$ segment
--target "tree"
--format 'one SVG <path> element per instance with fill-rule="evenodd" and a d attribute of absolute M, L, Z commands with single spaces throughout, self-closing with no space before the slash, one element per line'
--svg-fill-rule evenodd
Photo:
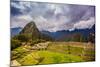
<path fill-rule="evenodd" d="M 21 44 L 19 40 L 16 40 L 12 39 L 11 42 L 11 50 L 12 50 L 20 46 Z"/>
<path fill-rule="evenodd" d="M 89 42 L 95 43 L 95 34 L 94 33 L 90 33 L 88 39 Z"/>
<path fill-rule="evenodd" d="M 22 42 L 26 42 L 30 40 L 29 39 L 28 35 L 22 34 L 20 34 L 16 36 L 13 38 Z"/>

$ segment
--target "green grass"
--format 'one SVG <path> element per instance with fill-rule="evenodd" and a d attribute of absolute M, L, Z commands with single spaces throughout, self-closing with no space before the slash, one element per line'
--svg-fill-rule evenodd
<path fill-rule="evenodd" d="M 43 60 L 38 64 L 50 64 L 59 63 L 63 63 L 67 62 L 65 63 L 74 62 L 79 62 L 83 61 L 81 57 L 77 56 L 74 56 L 70 54 L 66 54 L 53 52 L 49 51 L 35 51 L 37 52 L 32 52 L 32 53 L 19 60 L 18 59 L 19 63 L 21 63 L 23 65 L 36 65 L 37 64 L 39 60 L 36 60 L 36 58 L 44 57 L 43 58 Z"/>
<path fill-rule="evenodd" d="M 13 60 L 14 59 L 20 59 L 27 55 L 28 53 L 29 55 L 29 53 L 26 48 L 25 49 L 22 45 L 21 47 L 19 47 L 15 49 L 11 52 L 11 57 L 12 55 L 11 59 Z"/>
<path fill-rule="evenodd" d="M 64 63 L 78 62 L 89 61 L 94 61 L 95 57 L 94 55 L 95 55 L 94 49 L 90 47 L 85 49 L 83 48 L 85 47 L 80 47 L 78 46 L 83 45 L 83 43 L 79 43 L 77 46 L 77 43 L 72 43 L 76 45 L 72 46 L 71 47 L 70 43 L 66 42 L 51 42 L 48 47 L 47 50 L 34 50 L 30 51 L 31 46 L 30 48 L 30 46 L 26 46 L 28 47 L 26 48 L 23 46 L 17 48 L 12 51 L 12 55 L 13 55 L 12 57 L 13 59 L 18 61 L 22 66 L 25 65 L 32 65 L 45 64 L 49 64 Z"/>
<path fill-rule="evenodd" d="M 71 54 L 78 55 L 82 54 L 82 52 L 83 48 L 79 47 L 75 47 L 64 44 L 59 44 L 61 45 L 53 43 L 52 45 L 48 47 L 48 50 L 52 51 L 57 52 L 68 54 L 70 51 Z"/>

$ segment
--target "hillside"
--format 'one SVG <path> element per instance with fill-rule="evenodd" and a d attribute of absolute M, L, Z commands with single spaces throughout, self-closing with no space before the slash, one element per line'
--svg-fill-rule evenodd
<path fill-rule="evenodd" d="M 54 39 L 56 40 L 54 41 L 76 41 L 80 42 L 78 41 L 86 42 L 90 41 L 91 42 L 96 42 L 94 41 L 95 37 L 95 25 L 93 25 L 92 28 L 88 29 L 76 29 L 72 31 L 66 30 L 59 31 L 53 32 L 46 31 L 42 31 L 42 33 L 50 36 Z M 80 40 L 81 39 L 83 40 Z"/>
<path fill-rule="evenodd" d="M 83 40 L 81 36 L 84 32 L 85 33 L 84 37 L 89 37 L 90 37 L 89 41 L 93 41 L 91 40 L 95 38 L 92 38 L 94 33 L 95 29 L 91 30 L 93 29 L 87 30 L 83 30 L 67 31 L 61 31 L 54 33 L 48 32 L 48 31 L 43 32 L 39 31 L 34 22 L 33 21 L 27 24 L 26 25 L 18 34 L 11 38 L 11 66 L 18 66 L 35 65 L 46 64 L 63 63 L 68 63 L 77 62 L 94 61 L 95 59 L 95 47 L 94 43 L 90 42 L 85 42 L 81 41 Z M 90 36 L 90 32 L 91 34 L 91 38 Z M 83 32 L 82 33 L 82 34 L 79 33 Z M 54 35 L 51 35 L 52 34 Z"/>
<path fill-rule="evenodd" d="M 43 44 L 49 45 L 45 48 L 42 48 L 46 45 L 41 45 L 41 48 L 36 49 L 38 48 L 34 48 L 34 49 L 32 48 L 36 46 L 36 45 L 42 44 L 41 43 L 35 44 L 34 46 L 28 46 L 29 45 L 25 46 L 22 46 L 15 49 L 11 52 L 12 54 L 12 61 L 16 60 L 19 64 L 20 62 L 20 65 L 34 65 L 47 64 L 62 63 L 66 63 L 79 62 L 94 61 L 95 59 L 95 50 L 94 52 L 95 47 L 94 44 L 90 43 L 73 42 L 48 42 L 48 43 L 46 42 L 44 43 L 42 43 Z M 14 64 L 13 62 L 12 66 Z M 16 63 L 15 66 L 17 66 Z M 38 47 L 40 46 L 37 46 Z"/>
<path fill-rule="evenodd" d="M 47 40 L 51 40 L 53 39 L 49 36 L 40 32 L 37 27 L 36 28 L 35 22 L 31 21 L 33 22 L 28 23 L 22 30 L 20 33 L 21 34 L 25 34 L 23 35 L 29 36 L 29 38 L 33 40 L 36 39 L 42 39 Z"/>
<path fill-rule="evenodd" d="M 27 36 L 31 39 L 34 39 L 39 38 L 40 34 L 40 33 L 36 26 L 34 22 L 33 21 L 27 24 L 26 25 L 22 30 L 22 31 L 19 33 Z"/>

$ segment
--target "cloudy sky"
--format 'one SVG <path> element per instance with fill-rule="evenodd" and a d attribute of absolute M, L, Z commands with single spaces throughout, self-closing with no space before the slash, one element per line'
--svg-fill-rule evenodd
<path fill-rule="evenodd" d="M 84 5 L 80 5 L 64 4 L 60 4 L 48 3 L 32 2 L 22 2 L 14 1 L 16 2 L 11 2 L 11 28 L 18 27 L 23 27 L 28 23 L 31 21 L 34 21 L 40 31 L 45 31 L 43 30 L 47 31 L 54 32 L 62 30 L 69 30 L 71 31 L 75 29 L 82 29 L 91 28 L 95 23 L 95 8 L 94 6 Z"/>

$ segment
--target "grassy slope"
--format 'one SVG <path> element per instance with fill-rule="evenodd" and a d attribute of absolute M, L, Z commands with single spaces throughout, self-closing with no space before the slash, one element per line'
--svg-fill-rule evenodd
<path fill-rule="evenodd" d="M 35 59 L 38 58 L 43 57 L 43 61 L 38 64 L 47 64 L 58 63 L 71 62 L 79 62 L 83 61 L 81 57 L 77 56 L 74 56 L 70 54 L 66 54 L 60 53 L 57 52 L 57 53 L 49 51 L 45 50 L 47 51 L 35 51 L 21 59 L 18 61 L 23 65 L 31 65 L 39 63 L 37 62 L 39 61 Z"/>
<path fill-rule="evenodd" d="M 75 43 L 69 42 L 54 42 L 50 43 L 48 48 L 46 49 L 48 50 L 39 50 L 41 51 L 37 50 L 29 51 L 29 49 L 26 49 L 23 47 L 16 48 L 16 49 L 12 51 L 16 51 L 15 56 L 12 57 L 19 56 L 15 59 L 22 65 L 31 65 L 42 64 L 46 64 L 61 63 L 76 62 L 86 61 L 90 61 L 94 60 L 94 53 L 95 55 L 93 48 L 95 47 L 88 46 L 88 47 L 84 49 L 83 43 L 77 43 L 73 42 Z M 87 44 L 86 42 L 85 44 Z"/>

